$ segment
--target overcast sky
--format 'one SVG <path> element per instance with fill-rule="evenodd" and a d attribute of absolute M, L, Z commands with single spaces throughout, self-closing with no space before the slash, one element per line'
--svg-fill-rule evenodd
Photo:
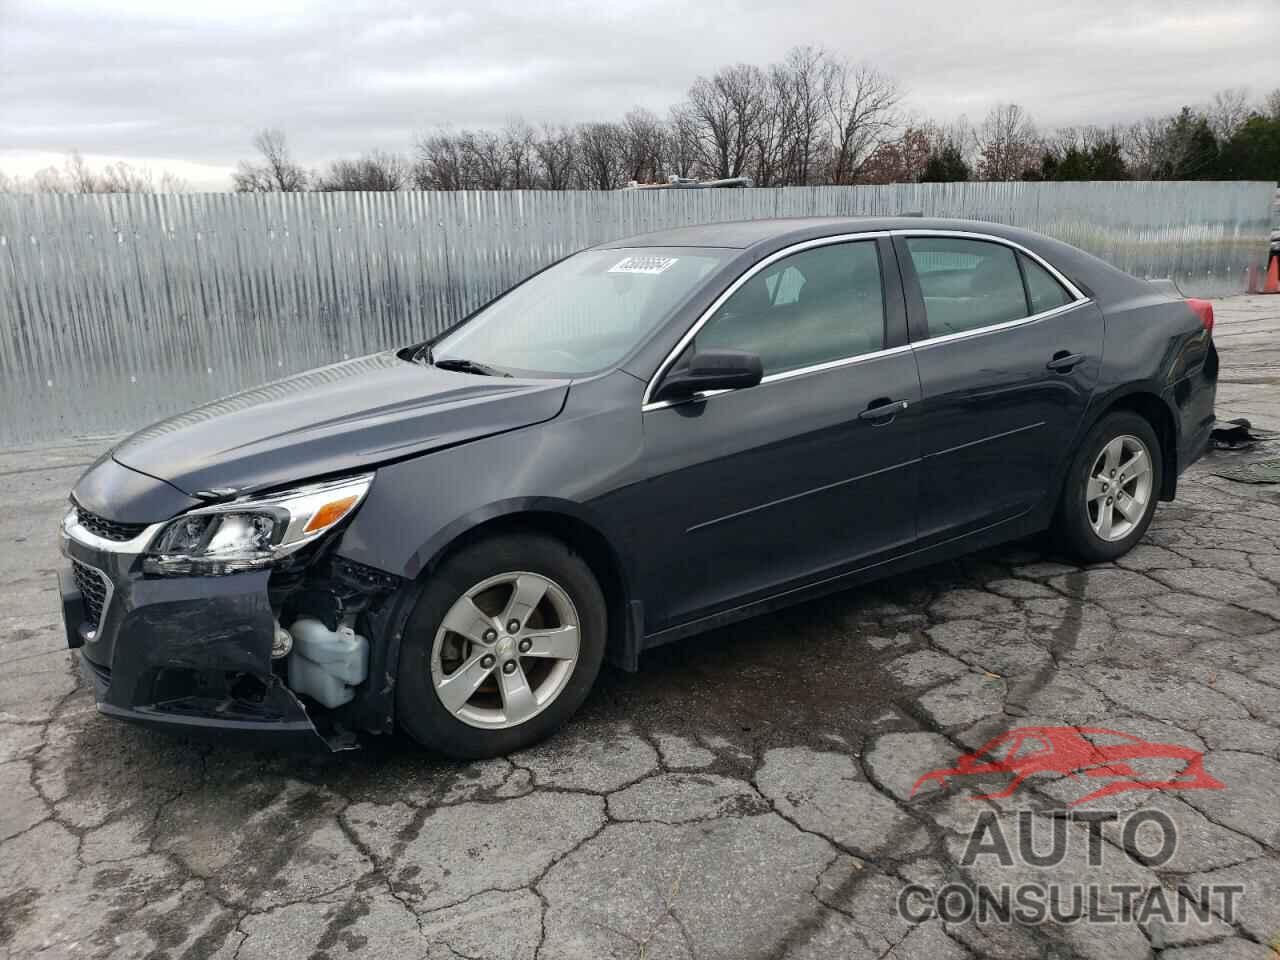
<path fill-rule="evenodd" d="M 997 101 L 1021 102 L 1041 126 L 1126 121 L 1206 101 L 1216 89 L 1246 85 L 1256 97 L 1280 83 L 1276 0 L 1216 2 L 1080 0 L 1059 4 L 1020 0 L 736 0 L 732 2 L 561 0 L 517 3 L 465 2 L 240 0 L 0 0 L 0 170 L 24 176 L 77 148 L 94 164 L 120 159 L 158 174 L 167 168 L 203 189 L 226 189 L 236 160 L 250 155 L 249 138 L 264 125 L 285 129 L 296 157 L 308 167 L 373 147 L 408 151 L 415 133 L 438 124 L 498 126 L 517 115 L 533 122 L 616 119 L 636 104 L 664 113 L 696 76 L 737 60 L 766 65 L 797 44 L 821 45 L 850 59 L 870 61 L 899 79 L 914 113 L 947 121 L 964 114 L 976 121 Z"/>

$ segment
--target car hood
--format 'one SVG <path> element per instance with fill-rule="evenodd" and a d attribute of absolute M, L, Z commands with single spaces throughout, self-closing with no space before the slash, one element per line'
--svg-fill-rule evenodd
<path fill-rule="evenodd" d="M 389 351 L 325 366 L 212 402 L 150 426 L 124 440 L 111 454 L 118 463 L 166 482 L 190 495 L 215 490 L 253 491 L 322 475 L 368 468 L 385 461 L 414 455 L 549 420 L 561 411 L 570 385 L 566 380 L 528 380 L 465 374 L 412 363 Z"/>

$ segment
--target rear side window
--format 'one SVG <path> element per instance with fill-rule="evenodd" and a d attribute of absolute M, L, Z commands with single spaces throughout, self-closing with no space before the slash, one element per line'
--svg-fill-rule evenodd
<path fill-rule="evenodd" d="M 1018 254 L 1023 270 L 1032 314 L 1038 314 L 1070 303 L 1073 299 L 1066 289 L 1043 266 L 1022 254 Z"/>
<path fill-rule="evenodd" d="M 696 335 L 694 349 L 733 349 L 758 354 L 766 375 L 875 352 L 885 347 L 884 301 L 878 254 L 873 240 L 819 246 L 782 259 L 761 270 L 730 296 Z"/>
<path fill-rule="evenodd" d="M 1028 316 L 1027 301 L 1014 250 L 1001 244 L 947 237 L 911 237 L 906 241 L 919 281 L 926 309 L 929 336 L 934 337 L 964 332 Z"/>

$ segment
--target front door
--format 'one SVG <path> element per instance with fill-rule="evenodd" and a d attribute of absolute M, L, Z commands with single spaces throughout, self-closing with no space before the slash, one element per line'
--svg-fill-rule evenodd
<path fill-rule="evenodd" d="M 643 533 L 645 547 L 639 551 L 648 630 L 654 632 L 738 606 L 873 558 L 898 552 L 915 539 L 919 383 L 911 348 L 894 342 L 894 321 L 904 322 L 893 250 L 885 240 L 828 242 L 767 261 L 747 275 L 700 329 L 681 357 L 712 347 L 745 350 L 760 355 L 766 376 L 760 385 L 674 404 L 649 404 L 643 412 L 646 501 L 654 505 Z"/>
<path fill-rule="evenodd" d="M 919 530 L 922 544 L 962 536 L 1023 515 L 1057 494 L 1050 486 L 1069 450 L 1099 376 L 1103 338 L 1102 314 L 1095 304 L 1070 290 L 1028 253 L 1001 242 L 941 235 L 896 238 L 913 317 L 912 339 L 922 383 L 921 452 Z"/>

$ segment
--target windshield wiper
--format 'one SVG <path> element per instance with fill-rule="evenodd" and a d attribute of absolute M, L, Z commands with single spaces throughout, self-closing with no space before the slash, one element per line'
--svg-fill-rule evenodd
<path fill-rule="evenodd" d="M 434 360 L 427 354 L 426 359 L 438 368 L 448 370 L 481 375 L 511 378 L 511 374 L 479 362 L 461 358 L 446 358 Z"/>

